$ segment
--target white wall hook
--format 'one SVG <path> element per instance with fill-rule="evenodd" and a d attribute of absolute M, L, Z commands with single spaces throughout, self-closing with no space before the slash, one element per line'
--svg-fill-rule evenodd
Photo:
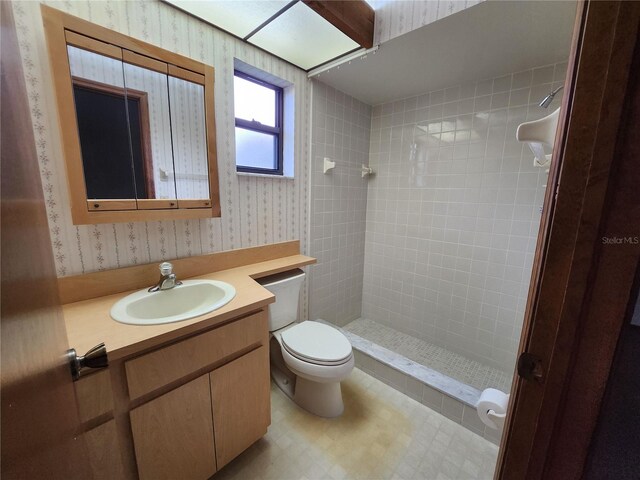
<path fill-rule="evenodd" d="M 374 175 L 375 173 L 375 171 L 370 167 L 363 164 L 362 165 L 361 170 L 362 174 L 361 172 L 362 179 L 363 178 L 368 175 Z"/>
<path fill-rule="evenodd" d="M 539 167 L 545 167 L 551 164 L 552 155 L 550 154 L 546 154 L 543 161 L 537 157 L 534 157 L 533 164 L 534 166 Z"/>
<path fill-rule="evenodd" d="M 325 174 L 330 170 L 336 167 L 336 163 L 335 161 L 331 161 L 328 157 L 324 157 L 323 166 L 323 173 L 325 173 Z"/>

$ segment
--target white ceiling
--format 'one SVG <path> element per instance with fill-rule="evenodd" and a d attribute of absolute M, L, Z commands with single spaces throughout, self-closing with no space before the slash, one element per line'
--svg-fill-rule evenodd
<path fill-rule="evenodd" d="M 312 68 L 358 48 L 358 44 L 301 1 L 291 5 L 291 0 L 164 0 L 165 2 L 251 43 L 305 70 Z"/>
<path fill-rule="evenodd" d="M 566 0 L 548 1 L 535 0 L 501 1 L 489 0 L 430 24 L 382 44 L 377 53 L 322 73 L 317 79 L 371 105 L 411 96 L 445 87 L 492 77 L 566 60 L 569 51 L 576 7 L 575 2 Z"/>

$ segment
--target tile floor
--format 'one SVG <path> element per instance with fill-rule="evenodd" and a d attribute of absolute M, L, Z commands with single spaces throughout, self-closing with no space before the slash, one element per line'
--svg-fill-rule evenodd
<path fill-rule="evenodd" d="M 312 415 L 299 408 L 272 383 L 272 422 L 268 434 L 215 475 L 215 480 L 232 479 L 271 479 L 278 480 L 301 479 L 312 480 L 373 479 L 492 479 L 498 447 L 461 426 L 361 371 L 355 368 L 350 377 L 342 383 L 346 412 L 338 419 L 323 419 Z"/>
<path fill-rule="evenodd" d="M 402 355 L 412 360 L 481 390 L 489 387 L 499 389 L 505 392 L 510 392 L 512 374 L 493 368 L 420 339 L 403 333 L 391 328 L 368 319 L 360 318 L 347 324 L 343 328 L 370 341 Z"/>

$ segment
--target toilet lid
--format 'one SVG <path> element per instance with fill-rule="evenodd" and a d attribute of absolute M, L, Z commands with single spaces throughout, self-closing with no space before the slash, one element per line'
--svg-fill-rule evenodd
<path fill-rule="evenodd" d="M 281 337 L 284 346 L 289 353 L 301 359 L 313 362 L 318 362 L 338 364 L 347 360 L 350 356 L 352 352 L 352 347 L 349 341 L 343 334 L 333 327 L 318 322 L 310 321 L 304 321 L 282 332 Z"/>

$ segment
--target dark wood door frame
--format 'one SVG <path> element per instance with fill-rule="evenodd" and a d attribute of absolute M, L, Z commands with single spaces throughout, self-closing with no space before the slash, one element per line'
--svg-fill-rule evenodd
<path fill-rule="evenodd" d="M 640 184 L 638 81 L 638 24 L 640 16 L 640 2 L 612 1 L 579 2 L 559 127 L 534 266 L 520 349 L 541 357 L 543 377 L 539 380 L 525 381 L 515 376 L 496 474 L 497 479 L 580 479 L 632 288 L 634 275 L 640 256 L 640 245 L 635 240 L 640 234 L 640 210 L 638 189 Z"/>

